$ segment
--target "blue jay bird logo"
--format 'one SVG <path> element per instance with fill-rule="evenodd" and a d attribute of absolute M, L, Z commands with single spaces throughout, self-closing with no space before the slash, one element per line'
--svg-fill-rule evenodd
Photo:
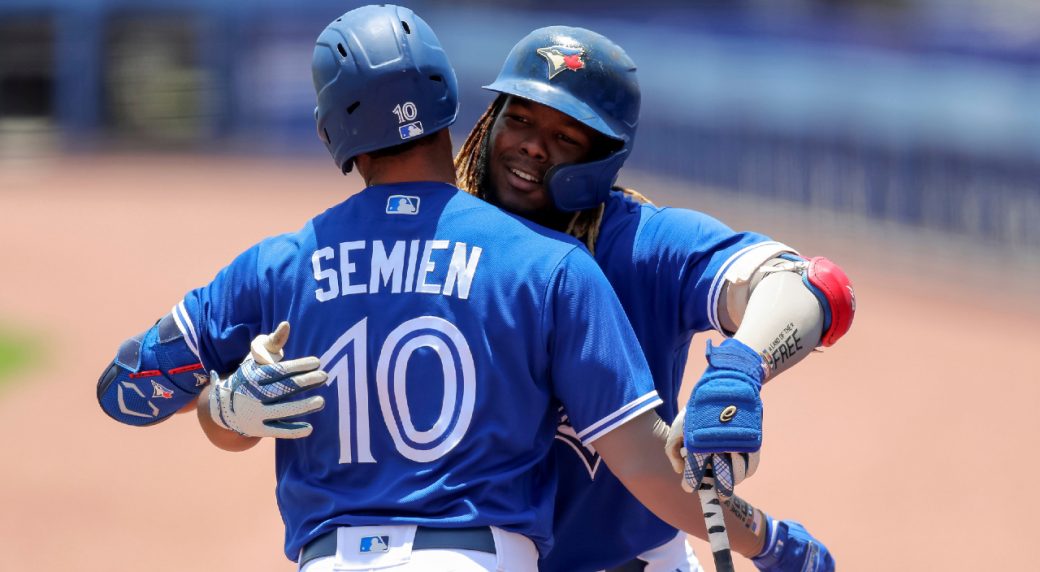
<path fill-rule="evenodd" d="M 577 47 L 578 48 L 557 45 L 537 49 L 536 52 L 544 58 L 545 58 L 549 65 L 548 76 L 550 80 L 563 71 L 568 70 L 576 72 L 587 67 L 584 59 L 585 53 L 583 48 Z"/>
<path fill-rule="evenodd" d="M 388 214 L 408 214 L 413 215 L 418 214 L 419 210 L 420 198 L 416 196 L 396 195 L 391 195 L 388 199 L 385 212 Z"/>

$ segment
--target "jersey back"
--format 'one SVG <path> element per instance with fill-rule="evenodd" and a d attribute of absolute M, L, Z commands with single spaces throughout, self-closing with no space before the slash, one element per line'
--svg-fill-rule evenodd
<path fill-rule="evenodd" d="M 299 232 L 265 240 L 236 259 L 211 284 L 188 294 L 180 308 L 198 330 L 199 357 L 207 368 L 228 371 L 246 354 L 251 338 L 287 319 L 292 326 L 285 357 L 320 356 L 329 383 L 315 391 L 325 397 L 325 409 L 305 417 L 315 428 L 310 437 L 276 442 L 277 501 L 286 525 L 286 555 L 293 560 L 308 540 L 338 525 L 414 524 L 441 527 L 493 525 L 529 536 L 543 553 L 549 548 L 556 478 L 548 461 L 559 404 L 568 410 L 578 438 L 586 444 L 627 420 L 660 404 L 638 345 L 618 301 L 594 260 L 572 241 L 507 214 L 446 184 L 411 183 L 369 188 L 315 218 Z"/>

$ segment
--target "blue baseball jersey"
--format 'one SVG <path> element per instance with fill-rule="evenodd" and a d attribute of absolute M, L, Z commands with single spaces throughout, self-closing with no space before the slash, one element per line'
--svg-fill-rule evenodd
<path fill-rule="evenodd" d="M 317 355 L 330 381 L 310 394 L 324 395 L 325 408 L 304 418 L 315 427 L 310 437 L 276 442 L 277 500 L 286 527 L 285 554 L 294 561 L 307 541 L 339 525 L 417 524 L 436 527 L 496 526 L 531 537 L 543 554 L 549 549 L 556 478 L 549 459 L 560 406 L 567 409 L 577 438 L 586 444 L 661 403 L 633 332 L 612 289 L 592 257 L 573 240 L 515 217 L 443 183 L 411 183 L 371 187 L 311 220 L 300 232 L 266 239 L 238 257 L 207 286 L 190 292 L 173 312 L 187 339 L 207 369 L 230 372 L 248 352 L 251 339 L 287 319 L 293 328 L 285 349 L 286 359 Z"/>
<path fill-rule="evenodd" d="M 718 220 L 696 211 L 639 204 L 616 190 L 608 198 L 594 256 L 614 288 L 632 324 L 651 369 L 657 391 L 664 401 L 656 410 L 665 421 L 671 422 L 677 413 L 676 401 L 693 334 L 720 328 L 717 313 L 723 273 L 742 256 L 770 240 L 759 234 L 734 232 Z M 657 518 L 625 489 L 592 448 L 580 444 L 566 414 L 561 420 L 554 453 L 560 476 L 554 531 L 556 540 L 554 548 L 540 563 L 540 570 L 575 572 L 604 569 L 622 563 L 673 538 L 677 530 Z"/>

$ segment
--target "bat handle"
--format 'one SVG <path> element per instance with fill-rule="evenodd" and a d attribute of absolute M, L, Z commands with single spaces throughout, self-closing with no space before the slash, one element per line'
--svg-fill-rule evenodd
<path fill-rule="evenodd" d="M 734 572 L 734 566 L 730 550 L 730 546 L 724 520 L 723 510 L 714 482 L 713 467 L 709 465 L 706 469 L 704 478 L 698 486 L 698 492 L 715 566 L 717 572 Z"/>

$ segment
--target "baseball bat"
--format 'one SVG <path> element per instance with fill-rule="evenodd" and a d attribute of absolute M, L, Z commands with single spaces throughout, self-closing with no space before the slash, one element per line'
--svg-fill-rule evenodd
<path fill-rule="evenodd" d="M 717 572 L 735 572 L 731 554 L 729 541 L 724 521 L 723 509 L 714 482 L 714 468 L 710 460 L 705 471 L 705 475 L 698 487 L 698 495 L 700 499 L 709 541 L 713 554 L 713 558 Z"/>

